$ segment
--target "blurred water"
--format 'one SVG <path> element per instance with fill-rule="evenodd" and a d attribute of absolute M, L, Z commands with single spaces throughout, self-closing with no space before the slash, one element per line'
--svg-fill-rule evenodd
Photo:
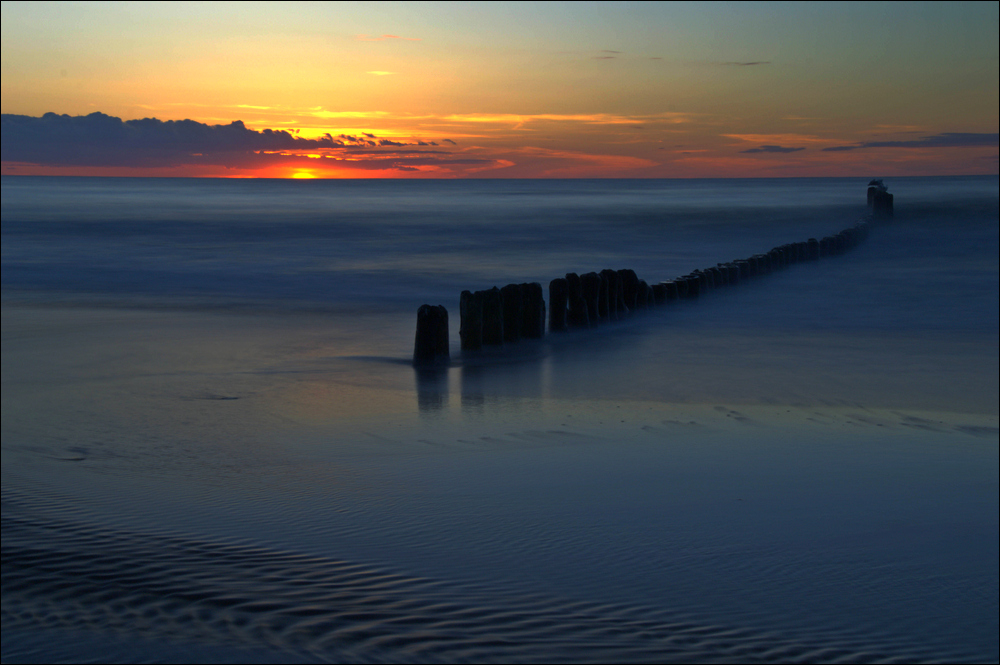
<path fill-rule="evenodd" d="M 547 282 L 563 273 L 629 267 L 650 283 L 769 249 L 776 245 L 830 234 L 853 224 L 864 211 L 865 181 L 850 179 L 644 181 L 275 181 L 8 177 L 2 180 L 2 264 L 5 299 L 101 299 L 142 306 L 193 304 L 216 307 L 270 308 L 415 310 L 422 302 L 440 302 L 453 311 L 459 291 L 526 281 Z M 993 178 L 901 178 L 889 183 L 896 195 L 899 228 L 877 238 L 874 254 L 851 268 L 885 298 L 875 319 L 862 306 L 852 325 L 939 326 L 958 328 L 997 327 L 997 180 Z M 839 297 L 835 281 L 809 283 L 808 300 L 824 310 Z M 968 307 L 949 306 L 957 298 L 970 303 Z M 810 324 L 824 325 L 813 315 Z"/>
<path fill-rule="evenodd" d="M 458 349 L 459 292 L 609 268 L 632 268 L 649 283 L 848 228 L 864 213 L 866 179 L 643 181 L 258 181 L 2 178 L 4 660 L 566 661 L 981 661 L 996 660 L 996 441 L 1000 227 L 997 178 L 891 179 L 897 214 L 848 254 L 808 263 L 620 323 L 464 359 Z M 427 375 L 409 367 L 417 307 L 441 302 L 451 311 L 452 367 Z"/>

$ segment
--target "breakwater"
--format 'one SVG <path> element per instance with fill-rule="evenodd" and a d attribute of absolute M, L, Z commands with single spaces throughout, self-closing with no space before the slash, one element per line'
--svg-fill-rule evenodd
<path fill-rule="evenodd" d="M 539 339 L 545 336 L 547 311 L 549 334 L 555 334 L 574 329 L 586 329 L 613 323 L 678 300 L 694 299 L 714 290 L 730 287 L 766 276 L 795 264 L 841 255 L 864 241 L 874 222 L 893 217 L 893 198 L 881 180 L 871 180 L 867 190 L 867 213 L 854 225 L 833 235 L 780 245 L 766 252 L 700 269 L 675 278 L 650 284 L 630 269 L 606 269 L 579 274 L 571 273 L 550 280 L 548 307 L 544 299 L 543 286 L 538 282 L 514 284 L 478 291 L 463 291 L 460 295 L 460 336 L 462 353 L 468 353 L 515 344 L 522 339 Z M 442 366 L 450 362 L 448 316 L 446 307 L 425 304 L 419 308 L 413 362 L 418 367 Z"/>

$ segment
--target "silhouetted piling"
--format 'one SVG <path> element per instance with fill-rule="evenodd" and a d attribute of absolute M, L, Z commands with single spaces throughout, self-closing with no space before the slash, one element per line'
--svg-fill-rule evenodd
<path fill-rule="evenodd" d="M 880 180 L 873 180 L 868 187 L 869 215 L 851 227 L 823 238 L 779 245 L 764 253 L 693 271 L 677 278 L 650 286 L 631 269 L 605 270 L 583 274 L 567 273 L 565 278 L 553 279 L 549 285 L 549 331 L 597 326 L 599 322 L 624 320 L 630 312 L 646 310 L 675 300 L 696 298 L 714 290 L 766 275 L 798 263 L 841 254 L 855 247 L 866 239 L 876 220 L 893 216 L 893 198 Z M 461 324 L 461 347 L 463 351 L 514 343 L 521 339 L 540 339 L 545 335 L 546 306 L 542 284 L 524 283 L 475 292 L 463 291 L 460 298 Z M 419 310 L 413 362 L 417 367 L 450 362 L 448 347 L 447 311 L 441 306 L 424 305 Z"/>
<path fill-rule="evenodd" d="M 893 195 L 887 192 L 887 188 L 881 179 L 874 179 L 869 182 L 867 193 L 867 198 L 868 206 L 873 218 L 878 219 L 893 218 Z"/>
<path fill-rule="evenodd" d="M 715 287 L 722 287 L 728 285 L 728 274 L 723 271 L 717 266 L 708 269 L 706 272 L 709 272 L 712 276 Z"/>
<path fill-rule="evenodd" d="M 635 310 L 636 306 L 636 296 L 639 280 L 635 272 L 630 269 L 622 269 L 618 271 L 622 289 L 625 310 L 628 312 Z"/>
<path fill-rule="evenodd" d="M 701 283 L 698 277 L 690 274 L 682 278 L 687 286 L 685 298 L 695 298 L 699 296 L 701 292 Z"/>
<path fill-rule="evenodd" d="M 461 347 L 462 351 L 481 349 L 483 341 L 483 317 L 481 292 L 474 293 L 467 290 L 460 294 L 460 318 L 461 324 L 460 331 Z"/>
<path fill-rule="evenodd" d="M 503 338 L 505 343 L 515 343 L 520 340 L 523 321 L 523 308 L 521 288 L 520 284 L 508 284 L 500 290 L 502 302 L 503 320 Z"/>
<path fill-rule="evenodd" d="M 539 339 L 544 337 L 545 327 L 545 304 L 542 287 L 538 282 L 521 284 L 522 314 L 522 325 L 521 336 L 528 339 Z"/>
<path fill-rule="evenodd" d="M 872 205 L 872 213 L 874 218 L 879 219 L 885 219 L 894 217 L 893 204 L 893 195 L 885 191 L 875 192 Z"/>
<path fill-rule="evenodd" d="M 483 314 L 483 345 L 489 345 L 498 346 L 503 344 L 504 338 L 504 328 L 503 303 L 500 291 L 496 286 L 491 289 L 482 292 Z"/>
<path fill-rule="evenodd" d="M 877 193 L 887 191 L 886 187 L 881 179 L 873 179 L 868 183 L 867 194 L 867 204 L 869 209 L 873 208 L 875 198 Z"/>
<path fill-rule="evenodd" d="M 624 300 L 620 277 L 617 271 L 610 269 L 605 269 L 600 272 L 603 281 L 607 284 L 608 296 L 608 317 L 610 321 L 619 321 L 624 315 L 623 309 L 624 305 Z"/>
<path fill-rule="evenodd" d="M 807 258 L 810 260 L 814 260 L 820 258 L 820 247 L 819 242 L 816 238 L 811 238 L 806 242 L 808 243 L 807 254 Z"/>
<path fill-rule="evenodd" d="M 602 279 L 596 272 L 584 273 L 580 278 L 583 298 L 588 316 L 589 325 L 594 326 L 598 325 L 601 319 L 599 301 L 601 293 Z"/>
<path fill-rule="evenodd" d="M 567 298 L 568 309 L 567 318 L 567 324 L 572 328 L 584 328 L 589 327 L 589 317 L 587 305 L 583 295 L 582 282 L 580 277 L 575 273 L 566 273 L 566 279 L 568 291 Z"/>
<path fill-rule="evenodd" d="M 664 288 L 666 301 L 671 301 L 679 299 L 678 286 L 675 280 L 670 280 L 662 283 Z"/>
<path fill-rule="evenodd" d="M 445 307 L 425 304 L 418 309 L 413 361 L 414 366 L 425 367 L 439 365 L 447 365 L 450 361 L 448 321 L 448 315 Z"/>
<path fill-rule="evenodd" d="M 653 292 L 646 281 L 639 279 L 636 284 L 636 309 L 639 311 L 645 311 L 649 309 L 653 306 Z"/>
<path fill-rule="evenodd" d="M 598 319 L 603 322 L 607 322 L 612 320 L 611 311 L 611 304 L 610 285 L 603 272 L 598 274 L 600 281 L 598 296 Z"/>
<path fill-rule="evenodd" d="M 659 283 L 651 286 L 654 302 L 657 306 L 661 306 L 665 304 L 667 300 L 666 294 L 667 290 L 664 283 Z"/>
<path fill-rule="evenodd" d="M 550 332 L 560 332 L 566 330 L 566 322 L 568 290 L 567 280 L 564 277 L 551 280 L 549 287 L 549 328 Z"/>
<path fill-rule="evenodd" d="M 773 270 L 781 270 L 785 268 L 789 265 L 790 255 L 789 245 L 783 245 L 774 248 L 767 253 Z"/>

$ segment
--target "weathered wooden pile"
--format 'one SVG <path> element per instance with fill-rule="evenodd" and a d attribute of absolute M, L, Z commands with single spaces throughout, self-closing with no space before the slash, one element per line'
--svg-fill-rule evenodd
<path fill-rule="evenodd" d="M 701 269 L 673 279 L 650 285 L 629 269 L 567 274 L 549 283 L 548 328 L 550 333 L 589 328 L 623 320 L 630 316 L 679 300 L 697 298 L 710 291 L 735 285 L 767 275 L 794 264 L 839 255 L 856 246 L 866 238 L 873 220 L 893 217 L 893 197 L 880 180 L 872 180 L 868 188 L 868 215 L 851 227 L 831 236 L 782 245 L 767 252 Z M 463 291 L 460 296 L 461 344 L 462 353 L 474 353 L 485 348 L 499 348 L 523 340 L 544 338 L 546 306 L 541 283 L 519 283 L 477 292 Z M 419 367 L 444 365 L 450 362 L 447 309 L 425 304 L 419 308 L 413 363 Z"/>

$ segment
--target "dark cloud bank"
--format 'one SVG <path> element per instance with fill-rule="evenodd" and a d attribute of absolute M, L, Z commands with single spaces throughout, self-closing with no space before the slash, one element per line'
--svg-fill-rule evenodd
<path fill-rule="evenodd" d="M 923 137 L 919 139 L 904 141 L 885 141 L 867 142 L 851 145 L 827 147 L 822 150 L 832 152 L 871 148 L 937 148 L 990 146 L 997 147 L 1000 142 L 1000 133 L 960 133 L 952 132 Z"/>
<path fill-rule="evenodd" d="M 54 166 L 131 167 L 165 167 L 196 164 L 246 168 L 255 168 L 298 158 L 280 153 L 305 152 L 322 154 L 324 159 L 335 160 L 350 156 L 367 155 L 369 159 L 351 162 L 353 168 L 399 168 L 410 169 L 427 164 L 466 164 L 489 163 L 489 160 L 451 159 L 449 151 L 429 149 L 439 145 L 433 142 L 416 141 L 409 143 L 380 138 L 373 134 L 326 136 L 316 139 L 300 138 L 285 130 L 250 130 L 239 120 L 226 125 L 209 125 L 190 120 L 164 121 L 153 118 L 126 121 L 101 113 L 79 116 L 60 115 L 48 113 L 41 117 L 3 114 L 1 119 L 0 156 L 4 162 L 18 162 Z"/>
<path fill-rule="evenodd" d="M 836 146 L 823 148 L 823 152 L 841 152 L 859 149 L 876 148 L 939 148 L 997 146 L 1000 142 L 1000 134 L 994 133 L 943 133 L 935 135 L 926 136 L 919 139 L 903 141 L 888 141 L 866 142 L 853 145 Z M 776 145 L 765 145 L 741 151 L 741 153 L 790 153 L 805 150 L 805 147 L 787 147 Z"/>
<path fill-rule="evenodd" d="M 805 147 L 786 147 L 775 145 L 762 145 L 762 146 L 741 151 L 743 153 L 790 153 L 805 150 Z"/>

